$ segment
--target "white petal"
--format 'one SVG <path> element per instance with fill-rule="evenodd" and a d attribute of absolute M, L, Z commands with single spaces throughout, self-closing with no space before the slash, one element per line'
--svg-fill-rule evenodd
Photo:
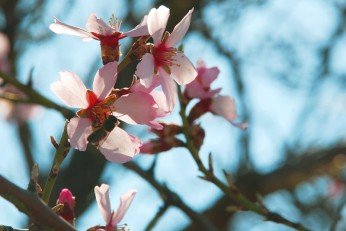
<path fill-rule="evenodd" d="M 87 38 L 93 38 L 95 37 L 88 32 L 80 28 L 68 25 L 63 23 L 57 19 L 55 19 L 53 24 L 50 24 L 49 29 L 58 34 L 65 34 L 82 37 L 82 38 L 86 39 Z"/>
<path fill-rule="evenodd" d="M 152 54 L 148 53 L 146 53 L 142 58 L 142 60 L 138 63 L 135 74 L 141 79 L 141 81 L 145 87 L 149 87 L 152 85 L 154 76 L 154 69 L 155 67 L 154 62 L 154 58 Z"/>
<path fill-rule="evenodd" d="M 185 35 L 190 25 L 191 21 L 191 17 L 194 9 L 191 9 L 184 17 L 174 28 L 171 34 L 168 39 L 166 44 L 171 47 L 172 47 L 182 40 L 182 39 Z"/>
<path fill-rule="evenodd" d="M 125 214 L 132 202 L 137 192 L 137 190 L 133 189 L 131 190 L 128 191 L 128 192 L 121 196 L 120 200 L 120 204 L 117 210 L 114 214 L 112 218 L 112 225 L 115 226 L 122 220 Z"/>
<path fill-rule="evenodd" d="M 161 5 L 158 9 L 154 8 L 151 9 L 148 15 L 147 24 L 148 22 L 148 30 L 154 41 L 155 46 L 156 45 L 161 42 L 162 37 L 164 32 L 166 28 L 167 22 L 170 14 L 170 10 L 166 7 Z"/>
<path fill-rule="evenodd" d="M 101 187 L 95 186 L 94 190 L 96 199 L 98 206 L 100 212 L 105 222 L 107 223 L 110 221 L 111 217 L 111 206 L 109 196 L 109 185 L 103 184 L 102 183 Z"/>
<path fill-rule="evenodd" d="M 149 33 L 147 23 L 147 15 L 145 15 L 140 24 L 139 24 L 133 29 L 129 31 L 124 33 L 126 36 L 131 37 L 138 37 L 146 35 L 150 34 Z"/>
<path fill-rule="evenodd" d="M 87 142 L 88 144 L 87 138 L 92 132 L 92 128 L 90 120 L 86 118 L 82 118 L 74 117 L 69 122 L 67 126 L 67 131 L 71 147 L 75 148 L 81 151 L 85 151 L 87 147 Z"/>
<path fill-rule="evenodd" d="M 117 62 L 110 62 L 102 67 L 96 74 L 94 78 L 93 86 L 93 90 L 96 95 L 97 95 L 99 99 L 103 99 L 108 96 L 112 89 L 113 89 L 117 79 Z"/>
<path fill-rule="evenodd" d="M 97 18 L 96 14 L 91 14 L 88 19 L 87 22 L 86 26 L 88 31 L 91 33 L 93 32 L 94 33 L 101 35 L 110 35 L 114 33 L 119 31 L 119 28 L 114 28 L 114 29 L 105 23 L 102 19 L 98 18 Z"/>
<path fill-rule="evenodd" d="M 198 75 L 197 71 L 194 66 L 188 58 L 182 52 L 178 52 L 173 58 L 178 65 L 173 65 L 170 67 L 172 74 L 172 76 L 176 82 L 180 85 L 184 85 L 189 83 L 194 80 L 197 76 Z"/>
<path fill-rule="evenodd" d="M 118 127 L 117 127 L 113 129 L 113 130 L 109 135 L 107 139 L 100 145 L 99 149 L 106 159 L 110 161 L 120 163 L 124 163 L 130 161 L 133 157 L 135 155 L 139 152 L 139 145 L 137 142 L 133 142 L 133 138 L 125 131 L 122 129 Z"/>
<path fill-rule="evenodd" d="M 86 92 L 87 90 L 84 84 L 77 75 L 71 72 L 61 72 L 59 73 L 60 77 L 60 80 L 51 84 L 51 89 L 57 96 L 59 98 L 67 105 L 71 107 L 78 108 L 86 108 L 88 105 L 86 98 Z"/>
<path fill-rule="evenodd" d="M 172 111 L 174 107 L 177 100 L 177 89 L 176 84 L 173 80 L 169 75 L 169 74 L 164 71 L 164 70 L 160 68 L 159 71 L 159 75 L 162 87 L 162 89 L 166 97 L 167 105 L 169 111 Z"/>

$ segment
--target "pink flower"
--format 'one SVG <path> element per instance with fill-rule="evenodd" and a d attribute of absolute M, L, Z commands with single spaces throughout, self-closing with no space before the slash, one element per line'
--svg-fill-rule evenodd
<path fill-rule="evenodd" d="M 120 204 L 116 212 L 112 211 L 111 206 L 109 195 L 109 186 L 105 184 L 102 184 L 101 187 L 96 186 L 94 190 L 95 191 L 95 195 L 99 210 L 103 218 L 106 223 L 106 226 L 101 226 L 96 230 L 102 231 L 100 230 L 107 231 L 112 231 L 117 230 L 117 224 L 122 220 L 134 197 L 136 195 L 137 191 L 133 189 L 128 191 L 128 192 L 121 196 L 120 200 Z"/>
<path fill-rule="evenodd" d="M 21 103 L 14 103 L 7 100 L 0 99 L 1 116 L 7 121 L 16 123 L 21 124 L 36 116 L 39 112 L 41 108 L 41 107 L 38 106 L 33 104 Z M 6 84 L 4 87 L 0 88 L 0 95 L 22 99 L 26 99 L 26 95 L 25 94 L 14 87 L 12 85 Z"/>
<path fill-rule="evenodd" d="M 197 69 L 198 75 L 195 80 L 185 86 L 185 94 L 190 98 L 195 98 L 204 99 L 211 98 L 217 94 L 221 91 L 221 88 L 216 88 L 218 89 L 212 90 L 210 89 L 212 83 L 217 77 L 220 71 L 217 67 L 207 68 L 204 62 L 203 61 L 199 61 L 197 65 Z"/>
<path fill-rule="evenodd" d="M 118 46 L 118 41 L 123 38 L 127 37 L 137 37 L 145 35 L 148 35 L 147 22 L 147 15 L 143 18 L 142 22 L 133 29 L 127 32 L 121 32 L 120 29 L 121 23 L 117 20 L 112 23 L 112 25 L 107 25 L 101 18 L 97 18 L 96 14 L 91 14 L 88 19 L 86 26 L 87 30 L 82 29 L 78 27 L 71 26 L 63 23 L 57 19 L 54 20 L 54 23 L 49 26 L 52 31 L 58 34 L 66 34 L 76 36 L 83 38 L 83 40 L 87 41 L 91 39 L 99 40 L 103 44 L 111 46 Z"/>
<path fill-rule="evenodd" d="M 75 222 L 74 221 L 75 216 L 74 212 L 75 202 L 75 198 L 72 194 L 70 190 L 66 188 L 65 188 L 61 190 L 59 197 L 57 201 L 57 204 L 62 204 L 65 206 L 59 211 L 59 215 L 63 217 L 66 220 L 71 223 Z"/>
<path fill-rule="evenodd" d="M 93 90 L 88 90 L 78 76 L 70 72 L 60 72 L 60 80 L 51 85 L 51 90 L 67 105 L 71 107 L 80 109 L 77 113 L 77 117 L 72 118 L 68 124 L 67 130 L 70 140 L 71 146 L 82 151 L 86 150 L 88 142 L 88 137 L 95 131 L 104 125 L 110 116 L 115 116 L 120 120 L 134 124 L 139 123 L 144 125 L 155 118 L 155 101 L 150 97 L 143 93 L 132 93 L 123 95 L 118 98 L 112 91 L 117 79 L 117 62 L 111 62 L 104 66 L 96 73 L 93 84 Z M 138 138 L 130 135 L 116 125 L 97 147 L 108 160 L 120 163 L 123 163 L 131 160 L 133 156 L 139 152 L 140 142 Z"/>
<path fill-rule="evenodd" d="M 176 86 L 174 80 L 180 85 L 188 84 L 197 76 L 197 72 L 190 60 L 180 51 L 173 47 L 185 36 L 190 24 L 193 9 L 189 11 L 181 21 L 176 25 L 171 34 L 167 33 L 164 34 L 170 11 L 166 6 L 160 6 L 158 9 L 154 8 L 150 10 L 147 20 L 148 28 L 149 33 L 153 39 L 154 43 L 151 48 L 151 52 L 144 55 L 137 67 L 136 74 L 141 80 L 146 87 L 148 87 L 153 84 L 157 78 L 159 83 L 162 87 L 167 99 L 168 108 L 172 111 L 177 98 Z"/>
<path fill-rule="evenodd" d="M 190 122 L 192 122 L 204 114 L 208 112 L 224 117 L 227 120 L 233 125 L 242 129 L 247 129 L 247 123 L 240 123 L 234 122 L 238 117 L 234 100 L 229 96 L 225 96 L 219 95 L 221 88 L 211 89 L 211 84 L 217 77 L 220 71 L 217 67 L 207 68 L 203 61 L 199 61 L 197 65 L 198 77 L 190 83 L 186 85 L 184 95 L 189 99 L 197 98 L 201 100 L 192 108 L 190 112 L 189 117 Z"/>

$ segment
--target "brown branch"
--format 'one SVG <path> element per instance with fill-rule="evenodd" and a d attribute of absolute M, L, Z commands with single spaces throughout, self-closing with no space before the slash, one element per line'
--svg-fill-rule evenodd
<path fill-rule="evenodd" d="M 74 231 L 75 229 L 69 224 L 62 219 L 56 214 L 48 207 L 34 194 L 18 187 L 0 175 L 0 195 L 13 204 L 22 212 L 26 214 L 31 217 L 38 223 L 57 230 Z"/>

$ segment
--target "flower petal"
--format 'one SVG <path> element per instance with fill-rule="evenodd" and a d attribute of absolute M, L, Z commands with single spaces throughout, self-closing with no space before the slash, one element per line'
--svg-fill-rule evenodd
<path fill-rule="evenodd" d="M 170 76 L 166 71 L 160 68 L 159 71 L 159 75 L 162 87 L 162 89 L 166 97 L 167 106 L 169 111 L 172 111 L 176 102 L 177 98 L 177 89 L 176 84 Z"/>
<path fill-rule="evenodd" d="M 87 147 L 87 142 L 88 144 L 87 138 L 92 132 L 92 128 L 91 124 L 92 124 L 90 120 L 86 118 L 82 118 L 74 117 L 69 122 L 67 126 L 67 131 L 71 147 L 75 148 L 81 151 L 85 151 Z"/>
<path fill-rule="evenodd" d="M 0 34 L 0 58 L 3 59 L 7 58 L 7 56 L 10 50 L 10 42 L 8 38 L 5 34 L 1 33 Z M 2 61 L 2 60 L 0 61 L 1 63 Z"/>
<path fill-rule="evenodd" d="M 154 8 L 151 9 L 148 15 L 147 21 L 148 25 L 148 30 L 154 41 L 155 46 L 156 45 L 161 42 L 162 37 L 164 32 L 166 28 L 167 22 L 170 14 L 170 10 L 166 7 L 161 5 L 158 9 Z"/>
<path fill-rule="evenodd" d="M 198 75 L 197 71 L 194 66 L 191 62 L 184 54 L 185 53 L 177 53 L 173 58 L 178 65 L 173 65 L 169 68 L 171 68 L 172 76 L 176 82 L 180 85 L 184 85 L 189 83 L 194 80 L 197 76 Z"/>
<path fill-rule="evenodd" d="M 117 79 L 117 62 L 110 62 L 103 66 L 96 74 L 94 78 L 93 86 L 93 90 L 96 95 L 97 95 L 99 99 L 103 99 L 108 96 L 112 89 L 113 89 Z"/>
<path fill-rule="evenodd" d="M 219 95 L 213 99 L 210 108 L 211 112 L 212 112 L 223 117 L 227 120 L 231 122 L 233 122 L 237 117 L 237 115 L 235 103 L 233 99 L 231 97 L 227 96 L 223 96 Z"/>
<path fill-rule="evenodd" d="M 167 42 L 166 44 L 171 47 L 172 47 L 178 43 L 183 38 L 187 31 L 190 25 L 191 21 L 191 17 L 194 10 L 193 7 L 184 17 L 174 28 L 171 34 L 167 40 Z"/>
<path fill-rule="evenodd" d="M 146 15 L 145 15 L 142 20 L 141 23 L 136 26 L 136 27 L 129 31 L 124 33 L 126 36 L 131 37 L 138 37 L 146 35 L 150 34 L 149 33 L 147 24 L 147 20 L 148 16 Z"/>
<path fill-rule="evenodd" d="M 141 79 L 141 81 L 145 87 L 150 87 L 152 84 L 154 76 L 155 75 L 154 72 L 155 65 L 154 64 L 154 58 L 152 54 L 148 53 L 146 53 L 142 58 L 142 60 L 138 63 L 135 74 Z"/>
<path fill-rule="evenodd" d="M 51 89 L 57 96 L 59 98 L 67 105 L 74 108 L 85 108 L 89 105 L 88 104 L 86 100 L 86 92 L 87 90 L 84 84 L 77 75 L 71 72 L 61 72 L 59 73 L 60 77 L 60 80 L 51 84 Z"/>
<path fill-rule="evenodd" d="M 96 38 L 93 35 L 86 31 L 78 27 L 71 26 L 63 23 L 57 19 L 54 19 L 54 23 L 52 24 L 50 24 L 49 29 L 54 32 L 58 34 L 65 34 L 82 37 L 84 39 Z"/>
<path fill-rule="evenodd" d="M 153 97 L 150 94 L 142 92 L 133 92 L 123 96 L 116 100 L 115 105 L 114 103 L 115 109 L 114 115 L 119 119 L 127 123 L 132 124 L 146 124 L 156 118 L 157 107 Z"/>
<path fill-rule="evenodd" d="M 112 214 L 111 211 L 111 206 L 109 196 L 109 185 L 103 184 L 99 187 L 97 186 L 96 185 L 94 189 L 95 195 L 99 210 L 105 222 L 108 223 L 111 219 Z"/>
<path fill-rule="evenodd" d="M 119 32 L 119 28 L 114 28 L 114 29 L 105 23 L 102 19 L 98 18 L 97 18 L 96 14 L 91 14 L 88 19 L 87 22 L 86 26 L 87 30 L 91 33 L 95 33 L 99 35 L 111 35 L 115 32 Z"/>
<path fill-rule="evenodd" d="M 135 139 L 128 134 L 127 132 L 122 129 L 118 127 L 117 127 L 113 129 L 113 130 L 109 135 L 107 139 L 100 145 L 99 149 L 106 159 L 110 161 L 120 163 L 124 163 L 130 161 L 133 157 L 135 155 L 139 152 L 139 148 L 140 144 L 137 139 Z"/>
<path fill-rule="evenodd" d="M 128 191 L 128 192 L 121 196 L 120 200 L 120 204 L 117 210 L 113 215 L 112 220 L 112 225 L 115 227 L 123 218 L 125 214 L 132 202 L 137 192 L 137 190 L 133 189 L 131 190 Z"/>
<path fill-rule="evenodd" d="M 167 115 L 170 111 L 168 107 L 165 95 L 162 91 L 156 90 L 152 90 L 154 91 L 150 92 L 151 96 L 153 97 L 155 101 L 158 106 L 157 112 L 157 117 L 163 117 Z"/>

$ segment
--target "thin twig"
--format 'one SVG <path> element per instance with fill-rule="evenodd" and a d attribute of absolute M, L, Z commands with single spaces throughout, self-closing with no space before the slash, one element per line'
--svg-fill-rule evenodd
<path fill-rule="evenodd" d="M 60 166 L 62 162 L 65 158 L 68 152 L 69 152 L 70 146 L 68 142 L 67 127 L 67 123 L 66 121 L 63 133 L 58 146 L 50 172 L 44 187 L 43 192 L 42 199 L 48 204 L 52 190 L 54 186 L 58 173 L 60 169 Z"/>
<path fill-rule="evenodd" d="M 181 104 L 180 110 L 180 114 L 182 121 L 183 125 L 182 127 L 183 133 L 186 139 L 186 146 L 197 165 L 200 171 L 204 174 L 204 178 L 215 185 L 231 199 L 235 201 L 245 209 L 256 213 L 263 216 L 268 220 L 278 223 L 283 224 L 296 229 L 304 231 L 309 230 L 302 225 L 298 223 L 292 222 L 288 220 L 280 215 L 276 213 L 271 212 L 264 207 L 252 202 L 240 193 L 239 190 L 233 190 L 233 188 L 227 185 L 214 175 L 214 173 L 205 167 L 199 156 L 199 150 L 195 146 L 192 140 L 189 129 L 191 125 L 188 120 L 186 113 L 186 104 L 182 103 L 182 94 L 180 86 L 178 86 L 178 94 L 179 100 Z"/>
<path fill-rule="evenodd" d="M 165 213 L 168 210 L 169 206 L 169 205 L 165 203 L 162 207 L 160 207 L 158 211 L 151 221 L 150 221 L 145 229 L 145 231 L 151 231 L 153 229 L 160 219 Z"/>

